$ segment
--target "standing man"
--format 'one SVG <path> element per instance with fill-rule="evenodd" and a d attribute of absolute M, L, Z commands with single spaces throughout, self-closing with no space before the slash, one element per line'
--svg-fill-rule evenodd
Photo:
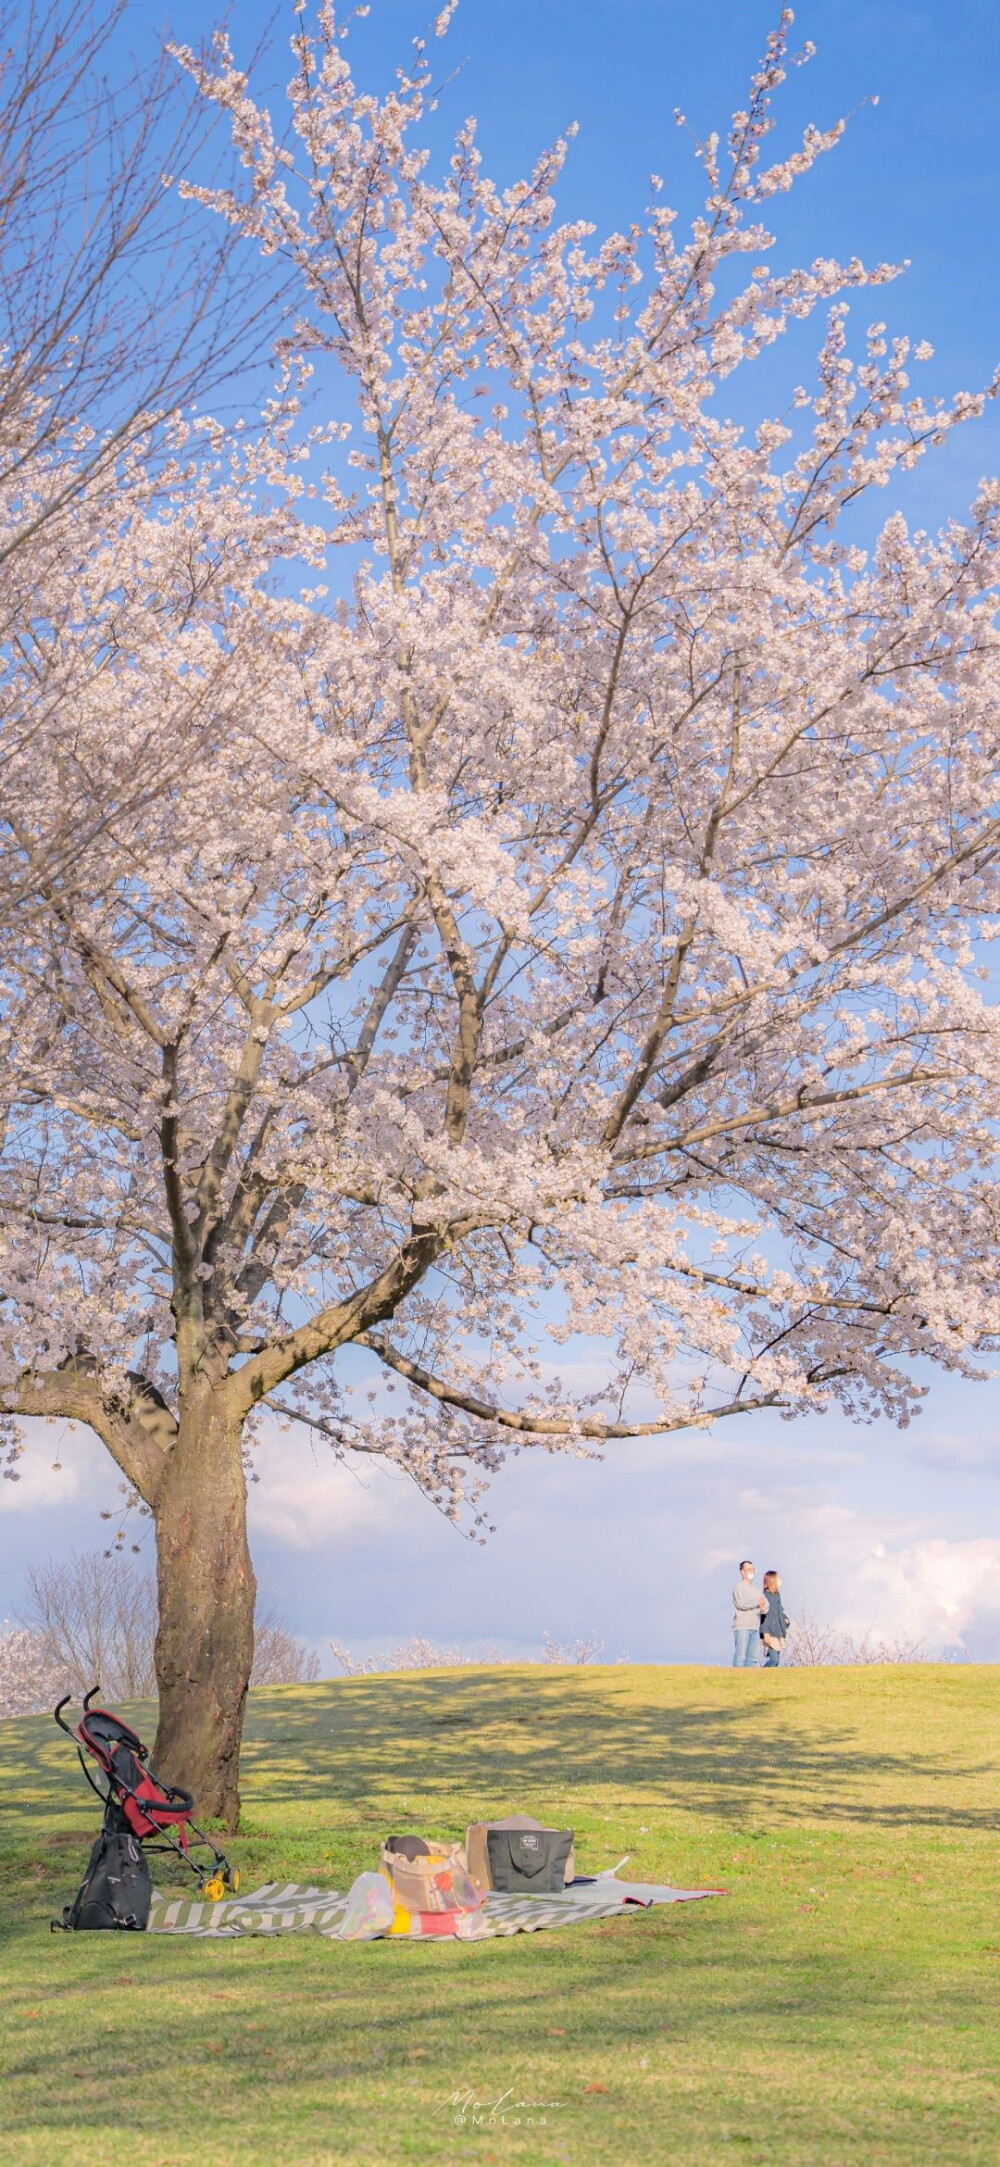
<path fill-rule="evenodd" d="M 768 1605 L 763 1593 L 754 1584 L 754 1566 L 751 1560 L 742 1560 L 740 1567 L 740 1578 L 733 1589 L 734 1615 L 734 1644 L 733 1667 L 756 1667 L 761 1615 L 767 1611 Z"/>

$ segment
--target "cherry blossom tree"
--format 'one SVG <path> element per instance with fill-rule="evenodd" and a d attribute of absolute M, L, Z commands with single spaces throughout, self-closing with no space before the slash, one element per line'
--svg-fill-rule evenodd
<path fill-rule="evenodd" d="M 555 222 L 560 143 L 525 183 L 500 191 L 483 176 L 471 123 L 437 179 L 419 142 L 433 81 L 423 48 L 383 99 L 355 87 L 332 6 L 295 35 L 289 136 L 274 127 L 220 37 L 211 62 L 185 61 L 231 123 L 246 185 L 194 192 L 298 278 L 300 362 L 331 409 L 312 436 L 285 414 L 252 451 L 220 445 L 168 508 L 108 542 L 102 576 L 61 613 L 67 642 L 104 641 L 80 728 L 98 802 L 107 761 L 138 757 L 152 728 L 171 791 L 114 819 L 95 854 L 39 887 L 40 912 L 9 985 L 2 1406 L 92 1424 L 157 1525 L 159 1766 L 232 1822 L 255 1593 L 246 1532 L 245 1452 L 255 1424 L 304 1422 L 335 1449 L 388 1454 L 453 1513 L 512 1444 L 580 1450 L 754 1412 L 909 1416 L 918 1360 L 972 1373 L 995 1336 L 997 1023 L 981 973 L 996 929 L 998 683 L 995 627 L 999 488 L 984 484 L 968 519 L 930 536 L 893 513 L 866 551 L 854 508 L 982 408 L 981 394 L 928 403 L 909 384 L 925 352 L 875 326 L 853 361 L 843 296 L 889 278 L 854 261 L 774 271 L 763 209 L 836 143 L 838 126 L 767 165 L 771 101 L 789 59 L 786 14 L 726 140 L 701 144 L 707 202 L 683 244 L 657 194 L 645 223 L 593 247 L 589 228 Z M 729 377 L 819 310 L 817 382 L 749 436 L 725 416 Z"/>

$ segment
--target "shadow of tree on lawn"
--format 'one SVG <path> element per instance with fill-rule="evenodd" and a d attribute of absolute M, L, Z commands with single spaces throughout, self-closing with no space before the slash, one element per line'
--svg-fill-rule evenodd
<path fill-rule="evenodd" d="M 243 1787 L 253 1797 L 316 1799 L 333 1794 L 360 1807 L 374 1796 L 438 1798 L 454 1790 L 500 1807 L 514 1797 L 523 1804 L 614 1789 L 618 1805 L 650 1803 L 742 1821 L 757 1814 L 765 1787 L 768 1819 L 959 1828 L 992 1828 L 1000 1817 L 1000 1715 L 992 1673 L 984 1665 L 977 1679 L 982 1722 L 957 1721 L 950 1667 L 912 1666 L 891 1680 L 857 1672 L 786 1674 L 772 1696 L 773 1677 L 730 1680 L 727 1673 L 609 1667 L 543 1672 L 492 1668 L 342 1681 L 308 1690 L 282 1689 L 254 1696 L 247 1729 Z M 959 1749 L 957 1733 L 973 1731 L 978 1751 L 974 1758 Z"/>
<path fill-rule="evenodd" d="M 547 1813 L 559 1803 L 585 1813 L 589 1797 L 624 1807 L 652 1806 L 704 1813 L 738 1824 L 758 1816 L 763 1791 L 769 1822 L 810 1820 L 947 1829 L 993 1829 L 1000 1818 L 1000 1703 L 992 1665 L 958 1673 L 949 1666 L 915 1665 L 903 1670 L 745 1674 L 689 1667 L 592 1666 L 570 1670 L 501 1667 L 330 1681 L 313 1687 L 259 1689 L 249 1696 L 241 1785 L 247 1805 L 336 1803 L 360 1814 L 472 1798 L 484 1812 L 517 1805 Z M 71 1751 L 46 1717 L 0 1725 L 0 1835 L 15 1822 L 22 1838 L 34 1826 L 78 1831 L 90 1801 Z M 145 1702 L 128 1711 L 143 1737 L 155 1731 L 155 1705 Z"/>

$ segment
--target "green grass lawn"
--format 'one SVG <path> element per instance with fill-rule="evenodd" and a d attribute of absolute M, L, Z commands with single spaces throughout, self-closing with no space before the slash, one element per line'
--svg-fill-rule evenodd
<path fill-rule="evenodd" d="M 581 1872 L 631 1853 L 630 1875 L 688 1886 L 724 1884 L 729 1894 L 707 1902 L 486 1944 L 334 1944 L 312 1936 L 215 1944 L 147 1937 L 49 1935 L 48 1919 L 76 1891 L 97 1811 L 68 1746 L 47 1718 L 0 1724 L 0 2079 L 0 2162 L 34 2167 L 356 2167 L 399 2161 L 713 2167 L 760 2160 L 788 2167 L 905 2167 L 1000 2160 L 1000 1916 L 998 1912 L 1000 1697 L 994 1668 L 917 1667 L 749 1673 L 703 1668 L 494 1669 L 355 1680 L 252 1694 L 244 1766 L 244 1831 L 229 1847 L 247 1886 L 278 1877 L 345 1887 L 391 1828 L 456 1836 L 470 1819 L 517 1807 L 575 1829 Z M 488 2107 L 506 2094 L 506 2120 L 458 2121 L 456 2097 L 469 2093 Z"/>

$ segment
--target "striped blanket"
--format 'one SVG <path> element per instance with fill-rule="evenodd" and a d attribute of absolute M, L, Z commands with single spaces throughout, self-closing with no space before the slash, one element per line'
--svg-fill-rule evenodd
<path fill-rule="evenodd" d="M 309 1931 L 337 1939 L 348 1901 L 346 1893 L 289 1883 L 269 1883 L 247 1894 L 215 1903 L 154 1893 L 148 1923 L 149 1932 L 214 1938 L 234 1938 L 241 1935 L 273 1935 Z M 462 1915 L 454 1938 L 468 1941 L 562 1926 L 589 1919 L 610 1917 L 655 1904 L 690 1901 L 721 1892 L 633 1884 L 602 1878 L 545 1898 L 490 1894 L 480 1911 Z"/>

